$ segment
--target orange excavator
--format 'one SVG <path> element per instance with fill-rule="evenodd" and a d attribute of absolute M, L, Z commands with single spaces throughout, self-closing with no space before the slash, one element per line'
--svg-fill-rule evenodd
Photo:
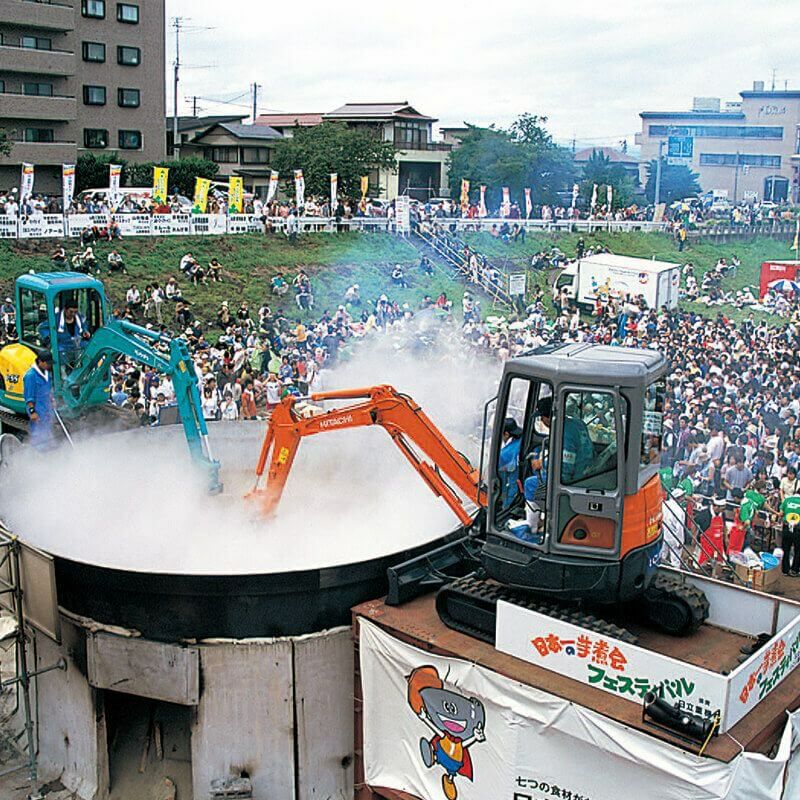
<path fill-rule="evenodd" d="M 256 469 L 256 484 L 248 496 L 258 498 L 263 516 L 273 515 L 279 503 L 302 438 L 329 431 L 376 425 L 383 427 L 400 450 L 430 489 L 447 503 L 464 527 L 473 524 L 474 512 L 469 511 L 448 480 L 467 498 L 480 507 L 486 504 L 485 490 L 481 489 L 479 473 L 462 454 L 453 448 L 444 435 L 412 399 L 387 385 L 375 387 L 315 393 L 306 398 L 312 402 L 356 400 L 360 402 L 309 416 L 299 414 L 297 398 L 289 395 L 275 408 L 270 419 Z M 262 478 L 269 462 L 266 484 L 262 485 Z"/>
<path fill-rule="evenodd" d="M 485 405 L 482 445 L 490 449 L 477 470 L 450 442 L 411 398 L 388 385 L 312 394 L 304 401 L 356 401 L 327 411 L 311 406 L 304 411 L 300 399 L 288 395 L 272 412 L 257 466 L 255 487 L 249 496 L 259 498 L 264 514 L 273 514 L 279 502 L 302 438 L 333 430 L 378 425 L 384 428 L 430 489 L 448 504 L 462 524 L 458 537 L 418 558 L 389 570 L 389 603 L 400 603 L 437 586 L 437 609 L 448 626 L 493 642 L 496 600 L 530 603 L 533 594 L 539 611 L 549 604 L 558 616 L 578 608 L 585 627 L 595 624 L 597 618 L 582 611 L 586 606 L 612 606 L 674 635 L 694 632 L 708 616 L 709 602 L 703 593 L 680 576 L 659 570 L 659 556 L 663 542 L 659 464 L 668 364 L 662 355 L 650 350 L 583 344 L 548 345 L 505 363 L 497 395 Z"/>

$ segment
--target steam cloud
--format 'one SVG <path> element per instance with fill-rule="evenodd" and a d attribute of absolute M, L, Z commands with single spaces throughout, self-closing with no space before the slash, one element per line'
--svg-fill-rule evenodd
<path fill-rule="evenodd" d="M 253 485 L 255 464 L 265 429 L 265 422 L 225 422 L 211 425 L 210 439 L 222 466 L 225 494 L 211 498 L 191 467 L 181 429 L 177 426 L 77 440 L 75 450 L 65 446 L 46 456 L 24 447 L 0 478 L 0 517 L 25 541 L 66 558 L 137 571 L 191 574 L 256 573 L 291 571 L 356 562 L 438 539 L 458 524 L 450 509 L 429 491 L 380 427 L 331 432 L 303 440 L 276 518 L 266 521 L 259 518 L 256 505 L 241 498 Z M 499 372 L 497 362 L 483 361 L 466 352 L 456 334 L 444 334 L 421 354 L 418 334 L 378 336 L 358 347 L 352 360 L 323 374 L 323 389 L 358 387 L 387 383 L 412 396 L 459 450 L 477 464 L 477 440 L 484 401 L 493 395 Z"/>

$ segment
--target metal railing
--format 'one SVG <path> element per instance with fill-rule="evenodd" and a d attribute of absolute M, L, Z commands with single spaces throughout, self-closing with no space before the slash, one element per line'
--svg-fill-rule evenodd
<path fill-rule="evenodd" d="M 475 284 L 492 297 L 494 303 L 499 303 L 512 309 L 514 304 L 510 294 L 498 283 L 491 280 L 479 269 L 476 282 L 469 265 L 469 260 L 465 255 L 466 245 L 460 240 L 445 234 L 437 234 L 415 225 L 412 232 L 443 259 L 464 278 L 467 282 Z M 479 258 L 483 257 L 473 248 L 468 249 Z"/>

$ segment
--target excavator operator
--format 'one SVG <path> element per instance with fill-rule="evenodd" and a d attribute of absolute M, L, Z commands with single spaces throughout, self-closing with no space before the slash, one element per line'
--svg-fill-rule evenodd
<path fill-rule="evenodd" d="M 585 422 L 578 417 L 566 415 L 564 421 L 561 466 L 561 480 L 566 485 L 573 484 L 582 478 L 591 465 L 594 454 L 594 448 Z M 548 396 L 540 399 L 537 404 L 536 410 L 544 426 L 549 429 L 551 421 L 553 397 Z"/>
<path fill-rule="evenodd" d="M 87 341 L 92 337 L 86 319 L 78 312 L 78 304 L 74 296 L 68 295 L 62 302 L 62 308 L 56 315 L 56 341 L 62 365 L 71 366 L 76 361 L 81 349 L 86 346 Z M 51 333 L 49 327 L 49 323 L 45 321 L 39 326 L 39 334 L 43 343 L 49 346 L 51 341 Z"/>

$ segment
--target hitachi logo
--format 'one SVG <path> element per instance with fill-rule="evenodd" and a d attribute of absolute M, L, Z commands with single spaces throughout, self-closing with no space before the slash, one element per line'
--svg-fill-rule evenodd
<path fill-rule="evenodd" d="M 321 428 L 326 428 L 344 425 L 353 422 L 353 417 L 351 413 L 342 417 L 326 419 L 321 420 L 319 424 Z"/>

